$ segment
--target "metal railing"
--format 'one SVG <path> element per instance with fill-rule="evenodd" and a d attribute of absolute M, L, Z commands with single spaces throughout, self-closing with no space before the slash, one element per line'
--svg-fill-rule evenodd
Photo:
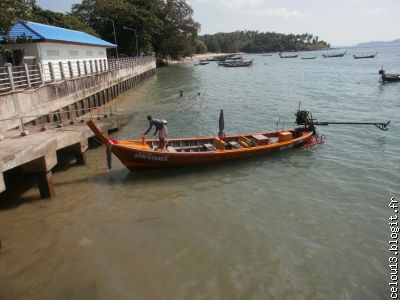
<path fill-rule="evenodd" d="M 133 67 L 155 61 L 155 56 L 147 56 L 145 57 L 132 57 L 116 59 L 81 60 L 52 63 L 45 64 L 14 66 L 7 64 L 3 67 L 0 67 L 0 94 L 10 92 L 33 88 L 34 88 L 43 84 L 92 75 L 110 71 Z"/>
<path fill-rule="evenodd" d="M 72 110 L 61 110 L 44 114 L 32 115 L 28 115 L 21 117 L 16 117 L 0 119 L 0 122 L 5 121 L 19 121 L 20 125 L 16 127 L 22 136 L 26 135 L 30 132 L 40 131 L 44 131 L 50 128 L 50 127 L 59 128 L 79 122 L 83 123 L 87 119 L 95 119 L 107 118 L 117 113 L 116 104 L 107 104 L 103 106 L 99 106 L 83 108 Z M 24 119 L 30 119 L 28 124 Z"/>

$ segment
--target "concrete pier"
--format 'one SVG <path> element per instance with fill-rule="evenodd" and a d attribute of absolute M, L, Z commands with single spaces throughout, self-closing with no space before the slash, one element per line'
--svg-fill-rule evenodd
<path fill-rule="evenodd" d="M 74 155 L 77 164 L 85 164 L 85 152 L 88 148 L 88 139 L 93 136 L 92 132 L 87 126 L 85 122 L 81 123 L 77 123 L 60 128 L 53 127 L 45 131 L 33 130 L 28 136 L 21 136 L 20 131 L 16 130 L 4 132 L 4 140 L 0 142 L 0 192 L 6 191 L 7 187 L 4 181 L 4 173 L 14 168 L 21 167 L 24 172 L 30 173 L 34 173 L 37 180 L 40 194 L 42 198 L 50 197 L 55 195 L 54 187 L 52 181 L 52 169 L 57 165 L 57 152 L 60 151 L 68 152 Z M 130 121 L 132 117 L 131 115 L 113 113 L 113 114 L 95 121 L 102 131 L 106 133 L 112 130 L 114 131 Z"/>
<path fill-rule="evenodd" d="M 155 74 L 155 61 L 154 57 L 142 60 L 136 65 L 127 65 L 117 69 L 111 69 L 85 76 L 67 79 L 55 82 L 48 82 L 34 89 L 19 90 L 0 94 L 0 136 L 3 132 L 32 123 L 41 123 L 56 122 L 55 118 L 65 120 L 73 119 L 85 113 L 90 108 L 103 106 L 116 98 L 121 94 L 129 90 L 134 89 L 142 82 L 151 76 Z"/>

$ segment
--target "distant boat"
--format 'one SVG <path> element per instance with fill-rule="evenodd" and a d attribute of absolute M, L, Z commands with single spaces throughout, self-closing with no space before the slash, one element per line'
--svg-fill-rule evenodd
<path fill-rule="evenodd" d="M 382 83 L 383 82 L 399 82 L 400 80 L 400 74 L 386 74 L 384 70 L 382 68 L 379 72 L 379 73 L 381 76 Z"/>
<path fill-rule="evenodd" d="M 290 55 L 282 55 L 282 52 L 279 53 L 280 58 L 297 58 L 298 56 L 298 54 Z"/>
<path fill-rule="evenodd" d="M 225 62 L 223 65 L 226 67 L 248 67 L 252 65 L 253 61 L 253 58 L 252 60 L 246 61 L 239 61 Z"/>
<path fill-rule="evenodd" d="M 341 53 L 326 54 L 322 54 L 323 57 L 326 58 L 342 57 L 347 53 L 347 50 Z"/>
<path fill-rule="evenodd" d="M 201 61 L 200 60 L 199 65 L 206 65 L 210 63 L 207 61 Z"/>
<path fill-rule="evenodd" d="M 272 56 L 274 54 L 262 54 L 262 56 Z"/>
<path fill-rule="evenodd" d="M 316 59 L 317 57 L 318 56 L 315 56 L 311 57 L 301 57 L 301 59 Z"/>
<path fill-rule="evenodd" d="M 375 58 L 377 54 L 377 52 L 373 54 L 359 55 L 353 55 L 353 58 L 356 59 L 371 58 Z"/>

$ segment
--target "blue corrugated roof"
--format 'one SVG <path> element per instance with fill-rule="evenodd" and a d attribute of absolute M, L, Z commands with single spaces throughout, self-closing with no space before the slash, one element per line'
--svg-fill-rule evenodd
<path fill-rule="evenodd" d="M 29 37 L 33 40 L 50 41 L 55 41 L 72 43 L 85 44 L 95 45 L 107 47 L 116 47 L 116 45 L 108 42 L 89 34 L 82 32 L 54 26 L 33 22 L 28 21 L 23 23 L 18 21 L 12 28 L 9 33 L 10 38 L 15 39 L 21 36 L 25 36 Z M 0 40 L 2 40 L 1 36 Z"/>
<path fill-rule="evenodd" d="M 19 37 L 25 36 L 32 39 L 33 40 L 38 40 L 43 39 L 43 37 L 34 32 L 22 23 L 18 22 L 12 28 L 9 33 L 9 38 L 13 40 L 17 39 Z"/>

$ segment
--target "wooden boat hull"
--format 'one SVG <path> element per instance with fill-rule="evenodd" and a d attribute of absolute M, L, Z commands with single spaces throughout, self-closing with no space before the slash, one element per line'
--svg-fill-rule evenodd
<path fill-rule="evenodd" d="M 323 57 L 326 58 L 331 58 L 342 57 L 347 53 L 347 49 L 345 52 L 341 53 L 326 54 L 322 54 Z"/>
<path fill-rule="evenodd" d="M 296 137 L 289 141 L 282 142 L 245 148 L 226 150 L 219 150 L 204 152 L 179 152 L 157 151 L 150 148 L 140 140 L 118 141 L 113 140 L 103 135 L 92 121 L 88 121 L 88 125 L 92 130 L 100 141 L 129 169 L 133 171 L 137 170 L 163 168 L 186 167 L 218 163 L 263 155 L 268 155 L 274 152 L 282 151 L 312 143 L 315 138 L 313 132 L 309 131 L 305 131 L 298 133 L 293 130 L 288 130 L 284 132 L 292 132 Z M 189 142 L 191 141 L 202 142 L 214 139 L 212 136 L 207 138 L 187 139 L 170 139 L 167 143 L 182 142 Z M 280 132 L 264 133 L 264 135 L 275 135 L 281 133 Z M 157 142 L 157 140 L 146 140 L 147 143 Z M 228 140 L 236 136 L 228 136 L 223 139 Z"/>
<path fill-rule="evenodd" d="M 383 76 L 382 77 L 382 81 L 387 82 L 399 82 L 400 80 L 400 74 L 388 74 Z"/>
<path fill-rule="evenodd" d="M 376 55 L 361 56 L 359 56 L 353 55 L 353 58 L 356 59 L 364 59 L 371 58 L 375 58 Z"/>
<path fill-rule="evenodd" d="M 383 69 L 379 71 L 379 73 L 381 76 L 381 80 L 384 82 L 399 82 L 400 80 L 400 74 L 386 74 L 384 70 Z"/>
<path fill-rule="evenodd" d="M 298 56 L 299 55 L 288 56 L 284 56 L 280 55 L 280 58 L 297 58 Z"/>

